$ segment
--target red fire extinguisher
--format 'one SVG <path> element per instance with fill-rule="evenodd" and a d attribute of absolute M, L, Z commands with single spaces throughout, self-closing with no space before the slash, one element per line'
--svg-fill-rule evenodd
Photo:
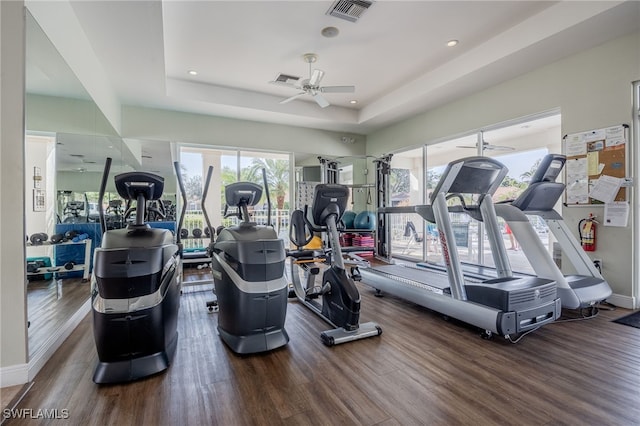
<path fill-rule="evenodd" d="M 581 219 L 578 225 L 580 240 L 583 250 L 588 251 L 596 251 L 596 224 L 598 223 L 592 213 L 590 213 L 588 218 Z"/>

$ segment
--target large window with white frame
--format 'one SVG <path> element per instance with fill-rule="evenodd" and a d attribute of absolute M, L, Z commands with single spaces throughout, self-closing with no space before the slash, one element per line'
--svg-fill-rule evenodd
<path fill-rule="evenodd" d="M 266 180 L 271 202 L 271 222 L 281 238 L 288 236 L 288 223 L 290 204 L 290 182 L 293 162 L 290 153 L 234 149 L 192 145 L 181 145 L 180 150 L 180 160 L 183 180 L 187 194 L 187 210 L 184 227 L 191 237 L 195 228 L 204 230 L 206 226 L 202 210 L 203 191 L 209 167 L 213 166 L 210 184 L 205 199 L 207 212 L 213 228 L 234 225 L 238 219 L 234 217 L 224 218 L 225 199 L 224 190 L 228 184 L 239 181 L 248 181 L 257 183 L 264 187 L 264 180 Z M 251 220 L 261 224 L 267 224 L 268 206 L 265 190 L 259 203 L 250 210 L 252 216 Z"/>
<path fill-rule="evenodd" d="M 391 193 L 389 198 L 392 205 L 412 205 L 430 202 L 430 191 L 434 189 L 447 164 L 453 160 L 465 157 L 479 155 L 495 158 L 507 166 L 509 173 L 494 196 L 496 202 L 515 198 L 526 188 L 529 179 L 542 158 L 548 153 L 561 153 L 560 115 L 555 113 L 488 128 L 422 147 L 395 153 L 392 160 Z M 437 231 L 434 225 L 423 221 L 418 215 L 394 214 L 390 216 L 391 238 L 391 251 L 394 257 L 423 260 L 439 263 L 443 262 Z M 459 257 L 463 262 L 493 267 L 493 260 L 483 224 L 472 219 L 467 214 L 457 213 L 451 217 L 458 248 Z M 500 220 L 502 235 L 513 269 L 522 272 L 533 272 L 519 246 L 521 244 L 513 238 L 502 220 Z M 553 242 L 543 221 L 533 216 L 531 222 L 544 244 L 552 250 Z M 403 181 L 406 175 L 408 182 L 404 187 L 396 184 Z M 419 192 L 412 193 L 407 188 L 419 188 Z"/>

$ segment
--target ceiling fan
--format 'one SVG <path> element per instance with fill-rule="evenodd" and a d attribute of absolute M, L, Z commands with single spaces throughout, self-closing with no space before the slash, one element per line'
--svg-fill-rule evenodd
<path fill-rule="evenodd" d="M 320 107 L 324 108 L 331 105 L 320 93 L 351 93 L 355 91 L 355 86 L 319 86 L 324 75 L 324 71 L 318 69 L 312 70 L 312 64 L 316 62 L 318 58 L 317 54 L 311 53 L 303 54 L 303 60 L 309 64 L 309 78 L 305 79 L 298 77 L 282 74 L 278 75 L 275 80 L 270 83 L 297 89 L 301 92 L 281 101 L 280 104 L 284 104 L 305 95 L 311 96 Z"/>
<path fill-rule="evenodd" d="M 493 145 L 484 140 L 484 138 L 482 135 L 482 142 L 483 150 L 504 151 L 513 151 L 516 149 L 515 148 L 508 146 Z M 470 146 L 457 146 L 457 148 L 467 148 L 478 149 L 478 143 L 474 144 L 476 145 Z"/>

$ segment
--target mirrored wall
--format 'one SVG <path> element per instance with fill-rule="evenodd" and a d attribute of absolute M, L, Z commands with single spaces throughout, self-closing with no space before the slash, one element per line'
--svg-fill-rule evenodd
<path fill-rule="evenodd" d="M 91 266 L 91 254 L 101 235 L 97 221 L 91 223 L 90 216 L 96 217 L 97 195 L 106 158 L 113 157 L 111 176 L 123 171 L 133 156 L 113 129 L 35 20 L 27 11 L 26 18 L 26 83 L 25 110 L 26 124 L 25 147 L 25 209 L 27 282 L 28 334 L 29 356 L 31 360 L 45 352 L 68 322 L 82 309 L 87 310 L 90 293 L 90 284 L 87 279 Z M 70 231 L 91 234 L 86 239 L 74 241 Z M 66 241 L 52 240 L 53 235 L 61 235 Z M 114 192 L 113 184 L 107 190 Z"/>

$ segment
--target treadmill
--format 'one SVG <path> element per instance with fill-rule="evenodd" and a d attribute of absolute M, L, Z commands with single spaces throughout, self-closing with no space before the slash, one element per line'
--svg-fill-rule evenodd
<path fill-rule="evenodd" d="M 559 154 L 549 154 L 544 157 L 525 191 L 516 199 L 506 204 L 496 204 L 496 214 L 504 219 L 510 226 L 516 239 L 528 242 L 520 246 L 538 276 L 556 280 L 558 285 L 558 291 L 563 307 L 577 309 L 592 307 L 608 298 L 612 293 L 610 286 L 597 269 L 567 225 L 560 214 L 553 209 L 565 189 L 565 184 L 556 181 L 566 161 L 566 156 Z M 537 215 L 543 219 L 558 242 L 566 259 L 572 264 L 576 273 L 564 276 L 549 254 L 548 250 L 540 243 L 537 234 L 529 224 L 527 215 Z"/>
<path fill-rule="evenodd" d="M 513 276 L 501 235 L 493 202 L 491 197 L 509 171 L 503 164 L 491 158 L 475 156 L 461 159 L 449 163 L 431 196 L 431 205 L 412 206 L 412 210 L 428 221 L 437 224 L 445 262 L 445 269 L 392 264 L 361 269 L 362 281 L 380 292 L 388 293 L 483 329 L 485 338 L 497 334 L 507 338 L 534 330 L 559 318 L 561 310 L 556 281 L 552 279 L 529 276 Z M 496 278 L 464 277 L 449 215 L 450 211 L 463 212 L 485 223 L 496 267 Z M 381 207 L 378 214 L 406 212 L 408 207 Z M 449 207 L 447 202 L 452 199 L 457 199 L 461 205 Z"/>

